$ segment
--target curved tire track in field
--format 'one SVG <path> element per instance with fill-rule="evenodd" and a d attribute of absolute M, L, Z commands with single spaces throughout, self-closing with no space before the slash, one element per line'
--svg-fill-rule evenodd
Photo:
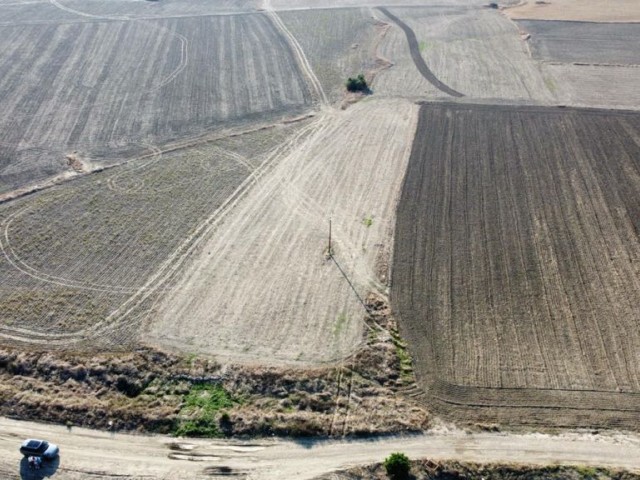
<path fill-rule="evenodd" d="M 150 23 L 146 24 L 153 29 L 163 31 L 177 38 L 181 44 L 181 54 L 180 61 L 177 67 L 170 73 L 157 85 L 146 91 L 153 92 L 159 90 L 173 81 L 186 67 L 188 63 L 188 39 L 184 36 L 168 29 L 168 28 Z M 114 16 L 96 15 L 73 9 L 62 4 L 57 0 L 49 0 L 50 4 L 59 9 L 79 16 L 102 20 L 136 21 L 136 19 L 128 16 Z"/>
<path fill-rule="evenodd" d="M 66 346 L 72 344 L 77 344 L 99 335 L 103 337 L 117 337 L 121 339 L 115 344 L 125 344 L 127 339 L 120 335 L 122 327 L 119 323 L 111 324 L 102 320 L 91 326 L 72 332 L 61 333 L 51 332 L 44 332 L 32 329 L 0 325 L 0 337 L 19 343 L 58 346 Z M 146 289 L 144 286 L 140 288 L 121 287 L 83 282 L 51 275 L 34 268 L 23 261 L 11 247 L 9 229 L 13 220 L 27 212 L 28 208 L 17 211 L 0 224 L 2 231 L 0 238 L 0 249 L 9 263 L 20 272 L 35 279 L 46 283 L 78 289 L 100 292 L 135 295 Z M 253 165 L 244 157 L 234 152 L 221 148 L 217 148 L 222 154 L 226 155 L 245 167 L 249 172 L 248 180 L 258 181 L 263 172 Z M 107 181 L 107 188 L 123 194 L 139 193 L 144 185 L 144 181 L 138 182 L 134 185 L 135 190 L 124 189 L 117 184 L 116 177 L 123 175 L 119 172 Z M 163 153 L 160 149 L 153 145 L 147 146 L 152 152 L 152 160 L 133 169 L 140 170 L 149 167 L 161 160 Z M 133 318 L 127 317 L 128 330 L 132 330 L 132 326 L 143 320 L 142 315 Z M 279 146 L 268 158 L 275 158 L 281 151 L 283 146 Z M 149 286 L 148 288 L 158 291 L 158 286 Z M 283 145 L 289 147 L 291 142 Z"/>
<path fill-rule="evenodd" d="M 95 332 L 100 331 L 117 330 L 117 326 L 124 320 L 129 318 L 130 314 L 177 273 L 182 265 L 193 253 L 210 231 L 215 228 L 237 204 L 261 179 L 264 174 L 271 169 L 276 158 L 293 148 L 301 137 L 318 127 L 322 119 L 319 119 L 299 131 L 293 138 L 276 148 L 245 180 L 227 199 L 224 203 L 194 229 L 193 233 L 185 239 L 183 243 L 177 247 L 173 254 L 160 265 L 157 270 L 137 292 L 107 317 L 90 329 Z"/>
<path fill-rule="evenodd" d="M 12 247 L 9 236 L 9 229 L 13 221 L 18 217 L 27 212 L 30 208 L 25 208 L 14 213 L 1 223 L 2 229 L 2 235 L 0 238 L 0 249 L 8 262 L 11 265 L 22 273 L 33 278 L 44 282 L 73 288 L 111 293 L 132 293 L 135 289 L 124 287 L 85 283 L 54 276 L 40 271 L 25 263 L 16 253 Z"/>
<path fill-rule="evenodd" d="M 447 94 L 454 97 L 463 97 L 463 94 L 453 89 L 439 80 L 429 68 L 420 53 L 420 49 L 414 32 L 410 27 L 397 17 L 389 12 L 387 8 L 383 7 L 378 7 L 378 10 L 385 14 L 388 18 L 398 25 L 405 33 L 409 45 L 410 53 L 416 67 L 423 77 L 438 89 Z"/>

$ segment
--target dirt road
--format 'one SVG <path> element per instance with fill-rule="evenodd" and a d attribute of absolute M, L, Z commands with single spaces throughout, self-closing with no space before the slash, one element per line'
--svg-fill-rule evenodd
<path fill-rule="evenodd" d="M 640 471 L 640 437 L 627 435 L 607 436 L 583 434 L 566 434 L 559 436 L 536 434 L 522 435 L 491 433 L 468 434 L 460 431 L 445 431 L 419 436 L 371 440 L 314 442 L 306 441 L 296 442 L 273 440 L 246 442 L 215 440 L 180 440 L 168 437 L 115 434 L 84 429 L 16 421 L 0 417 L 0 477 L 7 479 L 41 479 L 47 477 L 70 480 L 111 478 L 182 479 L 214 478 L 231 474 L 239 478 L 267 480 L 272 479 L 308 479 L 342 468 L 379 461 L 393 451 L 402 451 L 414 458 L 449 459 L 489 462 L 514 462 L 534 464 L 551 464 L 555 463 L 597 465 Z M 46 438 L 56 442 L 61 448 L 61 459 L 39 474 L 28 470 L 18 451 L 20 441 L 29 436 Z"/>

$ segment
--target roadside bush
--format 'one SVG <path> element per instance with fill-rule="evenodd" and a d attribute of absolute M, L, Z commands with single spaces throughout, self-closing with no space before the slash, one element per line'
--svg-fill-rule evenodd
<path fill-rule="evenodd" d="M 410 462 L 407 456 L 402 453 L 396 452 L 388 456 L 384 461 L 384 466 L 387 473 L 391 479 L 398 480 L 408 479 L 410 467 Z"/>
<path fill-rule="evenodd" d="M 361 91 L 366 93 L 369 89 L 369 88 L 363 74 L 359 74 L 356 78 L 349 77 L 346 83 L 346 87 L 348 91 L 353 92 Z"/>

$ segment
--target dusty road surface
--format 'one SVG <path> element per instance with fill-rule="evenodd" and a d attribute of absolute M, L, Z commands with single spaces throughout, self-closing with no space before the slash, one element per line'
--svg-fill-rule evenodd
<path fill-rule="evenodd" d="M 370 440 L 321 442 L 266 440 L 247 442 L 216 440 L 184 440 L 167 437 L 114 434 L 84 429 L 24 422 L 0 418 L 0 476 L 4 479 L 100 479 L 104 478 L 185 479 L 214 478 L 231 474 L 237 478 L 256 479 L 308 479 L 342 468 L 379 461 L 393 451 L 403 451 L 412 458 L 426 457 L 436 460 L 447 459 L 490 462 L 515 462 L 541 465 L 554 463 L 596 465 L 640 471 L 640 437 L 620 434 L 607 436 L 584 434 L 566 434 L 559 436 L 536 434 L 522 435 L 494 433 L 469 434 L 459 431 L 444 431 L 427 435 Z M 61 449 L 61 459 L 36 476 L 26 468 L 17 448 L 24 437 L 44 437 L 57 443 Z"/>

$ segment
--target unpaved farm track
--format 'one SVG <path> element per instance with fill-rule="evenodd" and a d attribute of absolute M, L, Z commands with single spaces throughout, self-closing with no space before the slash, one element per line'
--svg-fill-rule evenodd
<path fill-rule="evenodd" d="M 640 425 L 640 309 L 640 244 L 638 237 L 640 230 L 640 115 L 629 112 L 513 107 L 423 104 L 419 126 L 398 212 L 391 303 L 415 355 L 417 374 L 435 410 L 467 420 L 476 418 L 507 423 L 624 427 L 635 429 Z"/>
<path fill-rule="evenodd" d="M 361 340 L 363 308 L 351 285 L 362 298 L 371 290 L 384 290 L 384 280 L 378 281 L 379 269 L 390 252 L 394 210 L 415 129 L 417 106 L 402 100 L 360 102 L 344 112 L 328 112 L 320 116 L 310 136 L 286 154 L 272 171 L 264 175 L 225 221 L 214 230 L 193 256 L 175 284 L 150 314 L 149 341 L 165 346 L 176 346 L 183 350 L 251 358 L 255 360 L 318 362 L 336 360 L 351 352 Z M 333 249 L 338 266 L 327 257 L 329 218 L 332 222 Z"/>
<path fill-rule="evenodd" d="M 30 436 L 47 438 L 57 443 L 61 449 L 60 460 L 53 478 L 61 480 L 110 480 L 114 478 L 167 480 L 171 479 L 198 480 L 217 478 L 243 478 L 247 480 L 309 480 L 336 470 L 379 462 L 393 451 L 401 451 L 413 458 L 428 458 L 434 460 L 456 459 L 467 462 L 506 463 L 521 463 L 537 465 L 562 464 L 592 465 L 640 471 L 640 441 L 636 436 L 622 435 L 602 436 L 569 434 L 554 436 L 537 434 L 525 435 L 456 432 L 405 437 L 393 437 L 345 441 L 324 441 L 302 440 L 297 442 L 261 440 L 250 442 L 207 440 L 188 440 L 157 436 L 113 434 L 73 427 L 69 432 L 65 427 L 17 421 L 0 418 L 0 474 L 4 480 L 18 480 L 21 466 L 28 473 L 18 451 L 19 442 Z M 214 475 L 226 471 L 230 476 Z"/>
<path fill-rule="evenodd" d="M 409 26 L 397 17 L 389 12 L 388 8 L 381 7 L 377 8 L 401 28 L 405 34 L 409 45 L 410 53 L 416 67 L 423 77 L 438 89 L 447 94 L 454 97 L 463 97 L 463 94 L 454 90 L 439 80 L 428 67 L 421 54 L 419 45 L 414 32 Z"/>

